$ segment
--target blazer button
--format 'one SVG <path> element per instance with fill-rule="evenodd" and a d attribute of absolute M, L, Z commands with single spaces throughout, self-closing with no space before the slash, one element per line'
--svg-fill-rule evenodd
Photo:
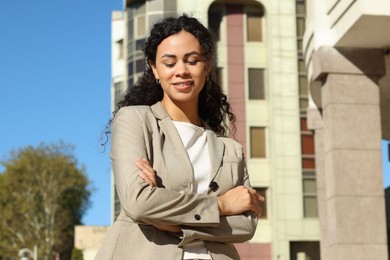
<path fill-rule="evenodd" d="M 196 215 L 194 216 L 196 220 L 200 220 L 201 218 L 202 217 L 198 214 L 194 214 Z"/>

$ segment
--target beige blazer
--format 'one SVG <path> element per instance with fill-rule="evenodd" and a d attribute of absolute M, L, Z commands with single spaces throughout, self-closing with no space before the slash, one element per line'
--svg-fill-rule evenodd
<path fill-rule="evenodd" d="M 243 150 L 240 144 L 230 138 L 218 136 L 206 126 L 207 138 L 211 160 L 210 182 L 214 180 L 218 185 L 218 189 L 207 194 L 193 194 L 193 169 L 186 151 L 182 143 L 179 135 L 171 119 L 162 104 L 159 102 L 152 106 L 131 106 L 121 108 L 116 115 L 112 125 L 111 157 L 116 186 L 122 208 L 121 213 L 111 228 L 95 259 L 99 260 L 118 259 L 163 260 L 182 259 L 182 246 L 196 240 L 202 240 L 209 251 L 213 260 L 232 259 L 241 259 L 232 243 L 244 242 L 252 238 L 256 229 L 257 219 L 253 213 L 220 217 L 216 197 L 236 186 L 243 185 L 249 186 L 249 180 L 243 155 Z M 158 176 L 158 187 L 151 187 L 138 176 L 138 170 L 135 163 L 137 157 L 149 159 Z M 182 238 L 173 233 L 161 231 L 155 228 L 153 224 L 168 225 L 181 225 L 183 232 Z"/>

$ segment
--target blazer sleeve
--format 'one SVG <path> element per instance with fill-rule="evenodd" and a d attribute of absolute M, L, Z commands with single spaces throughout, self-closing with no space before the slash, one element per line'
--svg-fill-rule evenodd
<path fill-rule="evenodd" d="M 219 226 L 220 219 L 217 200 L 215 197 L 206 195 L 189 193 L 184 191 L 179 192 L 158 187 L 151 187 L 138 176 L 138 169 L 135 164 L 136 158 L 147 158 L 151 148 L 150 142 L 151 136 L 150 129 L 152 122 L 157 122 L 149 107 L 141 107 L 131 106 L 121 108 L 116 115 L 112 123 L 111 149 L 110 154 L 115 183 L 122 207 L 126 215 L 137 223 L 156 225 L 164 225 Z"/>
<path fill-rule="evenodd" d="M 193 241 L 197 240 L 210 241 L 232 243 L 239 243 L 247 241 L 251 239 L 255 233 L 258 221 L 258 220 L 254 212 L 247 212 L 238 215 L 224 216 L 220 217 L 220 224 L 216 227 L 200 227 L 182 226 L 183 234 L 183 238 L 179 246 L 182 246 Z M 249 177 L 244 157 L 241 163 L 241 170 L 244 175 L 241 184 L 247 187 L 250 187 Z"/>

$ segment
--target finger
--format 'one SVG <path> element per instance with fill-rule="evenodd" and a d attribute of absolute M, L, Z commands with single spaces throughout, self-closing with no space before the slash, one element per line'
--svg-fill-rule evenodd
<path fill-rule="evenodd" d="M 138 176 L 146 182 L 153 187 L 157 186 L 156 185 L 156 183 L 151 179 L 150 179 L 148 175 L 141 171 L 139 171 L 138 175 L 140 175 Z"/>
<path fill-rule="evenodd" d="M 150 163 L 147 159 L 146 160 L 145 158 L 141 160 L 142 163 L 144 167 L 148 169 L 150 171 L 154 173 L 154 169 L 152 167 Z"/>
<path fill-rule="evenodd" d="M 142 171 L 146 173 L 151 172 L 150 168 L 141 160 L 140 159 L 136 161 L 136 166 Z"/>

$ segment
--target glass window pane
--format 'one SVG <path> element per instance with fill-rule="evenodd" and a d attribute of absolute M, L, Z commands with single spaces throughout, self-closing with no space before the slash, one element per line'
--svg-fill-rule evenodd
<path fill-rule="evenodd" d="M 305 75 L 300 75 L 298 79 L 299 79 L 299 94 L 302 96 L 308 96 L 308 83 L 307 76 Z"/>
<path fill-rule="evenodd" d="M 297 41 L 297 49 L 300 51 L 304 50 L 303 49 L 303 39 L 302 38 L 298 38 Z"/>
<path fill-rule="evenodd" d="M 247 41 L 262 41 L 262 14 L 258 13 L 247 13 Z"/>
<path fill-rule="evenodd" d="M 251 127 L 250 130 L 250 152 L 251 158 L 265 158 L 266 156 L 265 134 L 265 128 L 263 127 Z"/>
<path fill-rule="evenodd" d="M 121 100 L 124 93 L 123 87 L 123 83 L 121 82 L 117 82 L 115 83 L 114 84 L 114 103 L 116 104 Z"/>
<path fill-rule="evenodd" d="M 136 73 L 139 73 L 144 71 L 145 69 L 145 61 L 144 59 L 140 59 L 136 61 Z"/>
<path fill-rule="evenodd" d="M 298 62 L 298 67 L 299 73 L 304 74 L 306 73 L 306 68 L 305 63 L 303 59 L 299 59 Z"/>
<path fill-rule="evenodd" d="M 133 62 L 129 62 L 128 65 L 128 75 L 132 75 L 134 73 L 133 66 Z"/>
<path fill-rule="evenodd" d="M 306 11 L 305 4 L 304 2 L 297 2 L 296 5 L 296 14 L 299 15 L 304 15 L 302 16 L 306 15 Z"/>
<path fill-rule="evenodd" d="M 137 37 L 144 37 L 146 33 L 145 22 L 145 16 L 141 16 L 137 18 Z"/>
<path fill-rule="evenodd" d="M 301 131 L 308 131 L 307 125 L 307 121 L 306 117 L 301 117 L 300 120 L 300 125 Z"/>
<path fill-rule="evenodd" d="M 128 36 L 129 40 L 133 39 L 134 37 L 134 22 L 132 19 L 128 21 Z"/>
<path fill-rule="evenodd" d="M 302 154 L 305 155 L 314 155 L 314 136 L 310 134 L 302 134 L 301 137 L 301 144 Z"/>
<path fill-rule="evenodd" d="M 315 169 L 315 159 L 313 158 L 302 158 L 302 165 L 303 169 Z"/>
<path fill-rule="evenodd" d="M 304 179 L 303 182 L 303 192 L 306 193 L 313 193 L 315 194 L 317 189 L 316 184 L 316 179 Z"/>
<path fill-rule="evenodd" d="M 299 100 L 300 105 L 300 109 L 302 110 L 306 110 L 308 107 L 308 98 L 306 97 L 304 98 L 300 98 L 300 102 Z"/>
<path fill-rule="evenodd" d="M 260 100 L 265 99 L 264 88 L 264 69 L 248 69 L 248 77 L 249 95 L 249 99 L 256 100 Z"/>
<path fill-rule="evenodd" d="M 217 10 L 213 11 L 210 11 L 208 15 L 208 26 L 215 40 L 218 41 L 220 40 L 220 27 L 222 19 L 222 13 Z"/>
<path fill-rule="evenodd" d="M 297 28 L 297 36 L 302 37 L 303 37 L 305 29 L 305 18 L 301 17 L 297 17 L 296 21 L 297 25 L 296 24 Z"/>
<path fill-rule="evenodd" d="M 304 216 L 307 217 L 318 217 L 317 208 L 317 200 L 316 196 L 305 196 L 304 199 Z"/>
<path fill-rule="evenodd" d="M 136 41 L 136 51 L 142 50 L 144 46 L 145 41 L 144 37 L 143 39 L 140 39 Z"/>

